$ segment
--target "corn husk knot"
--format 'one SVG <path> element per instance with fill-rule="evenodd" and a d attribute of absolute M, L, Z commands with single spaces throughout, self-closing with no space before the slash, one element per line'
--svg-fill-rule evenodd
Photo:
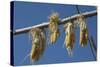
<path fill-rule="evenodd" d="M 50 41 L 52 44 L 55 43 L 60 34 L 58 27 L 59 19 L 58 13 L 54 13 L 49 17 L 50 21 L 48 22 L 50 22 L 49 26 L 50 34 Z"/>
<path fill-rule="evenodd" d="M 64 42 L 66 46 L 68 53 L 69 56 L 72 56 L 72 50 L 74 46 L 75 40 L 75 33 L 73 25 L 71 22 L 67 22 L 69 23 L 66 23 L 65 27 L 65 31 L 66 35 L 65 38 L 65 42 Z"/>
<path fill-rule="evenodd" d="M 33 61 L 38 61 L 43 54 L 45 49 L 46 40 L 44 32 L 40 29 L 38 28 L 34 28 L 30 30 L 30 31 L 32 38 L 32 48 L 30 54 L 30 60 Z"/>
<path fill-rule="evenodd" d="M 88 29 L 86 25 L 84 16 L 79 16 L 78 19 L 80 27 L 80 43 L 82 47 L 87 45 L 88 41 Z"/>

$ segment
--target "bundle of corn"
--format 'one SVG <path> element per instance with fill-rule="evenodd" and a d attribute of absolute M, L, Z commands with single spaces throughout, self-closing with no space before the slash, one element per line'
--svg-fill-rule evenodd
<path fill-rule="evenodd" d="M 88 41 L 88 29 L 86 25 L 84 16 L 81 15 L 78 17 L 78 21 L 80 26 L 80 43 L 82 47 L 86 45 L 87 45 Z"/>
<path fill-rule="evenodd" d="M 67 24 L 63 27 L 65 27 L 66 38 L 65 36 L 65 42 L 64 42 L 66 46 L 69 56 L 72 56 L 72 51 L 75 41 L 75 33 L 73 24 L 71 22 L 67 22 L 69 23 L 65 23 Z"/>
<path fill-rule="evenodd" d="M 50 33 L 50 41 L 51 43 L 55 43 L 59 35 L 60 35 L 58 27 L 59 19 L 58 13 L 54 13 L 49 17 L 50 21 L 49 27 Z"/>
<path fill-rule="evenodd" d="M 30 31 L 32 38 L 32 48 L 30 54 L 30 60 L 34 61 L 38 61 L 42 55 L 45 49 L 46 40 L 44 32 L 40 29 L 38 28 L 34 28 L 30 30 Z"/>

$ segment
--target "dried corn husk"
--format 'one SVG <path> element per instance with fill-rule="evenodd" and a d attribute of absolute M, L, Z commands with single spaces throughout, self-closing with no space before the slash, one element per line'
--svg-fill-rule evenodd
<path fill-rule="evenodd" d="M 86 45 L 87 45 L 88 41 L 88 29 L 86 25 L 84 15 L 83 17 L 82 15 L 78 17 L 78 19 L 80 27 L 80 43 L 82 47 Z"/>
<path fill-rule="evenodd" d="M 58 25 L 59 22 L 58 13 L 54 13 L 49 17 L 50 21 L 49 27 L 50 33 L 50 41 L 51 43 L 55 43 L 60 34 L 59 32 Z"/>
<path fill-rule="evenodd" d="M 41 29 L 37 28 L 33 28 L 32 30 L 31 28 L 30 34 L 31 32 L 32 40 L 32 48 L 30 54 L 30 60 L 34 61 L 38 61 L 44 52 L 45 48 L 45 43 L 46 45 L 45 41 L 46 42 L 45 34 L 44 33 Z"/>
<path fill-rule="evenodd" d="M 65 43 L 69 56 L 72 56 L 72 51 L 75 41 L 75 34 L 73 24 L 70 22 L 69 22 L 64 26 L 66 26 L 65 29 L 66 36 L 65 39 Z"/>
<path fill-rule="evenodd" d="M 80 43 L 82 47 L 86 45 L 87 45 L 88 41 L 88 29 L 87 28 L 80 31 Z"/>

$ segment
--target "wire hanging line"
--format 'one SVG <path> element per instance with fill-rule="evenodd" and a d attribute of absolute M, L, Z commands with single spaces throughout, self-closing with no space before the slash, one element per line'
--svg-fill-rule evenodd
<path fill-rule="evenodd" d="M 43 23 L 29 27 L 18 29 L 14 31 L 13 30 L 13 35 L 16 35 L 29 32 L 29 30 L 31 30 L 33 28 L 47 28 L 49 24 L 48 22 L 43 22 Z M 59 24 L 64 24 L 68 21 L 70 20 L 74 20 L 77 19 L 78 16 L 80 16 L 80 14 L 76 14 L 75 15 L 65 18 L 61 20 L 58 21 L 61 21 L 57 24 L 61 25 Z M 81 14 L 82 15 L 86 18 L 91 17 L 97 15 L 97 10 L 95 10 L 91 11 L 82 13 Z M 12 31 L 11 30 L 11 32 L 12 32 Z"/>
<path fill-rule="evenodd" d="M 94 47 L 95 52 L 97 52 L 97 46 L 96 48 L 95 43 L 93 37 L 92 35 L 90 38 L 93 45 L 91 46 Z"/>
<path fill-rule="evenodd" d="M 91 51 L 94 58 L 96 61 L 96 54 L 97 52 L 95 50 L 95 54 L 93 49 L 96 47 L 94 47 L 94 43 L 93 43 L 92 39 L 88 38 L 88 39 L 90 46 Z"/>
<path fill-rule="evenodd" d="M 80 13 L 78 5 L 76 5 L 77 13 L 80 14 L 81 12 Z"/>

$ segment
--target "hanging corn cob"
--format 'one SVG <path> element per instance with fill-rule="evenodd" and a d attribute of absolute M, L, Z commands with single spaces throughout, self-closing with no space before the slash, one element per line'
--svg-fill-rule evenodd
<path fill-rule="evenodd" d="M 32 40 L 32 48 L 30 54 L 30 60 L 34 61 L 38 61 L 42 55 L 45 49 L 45 44 L 46 40 L 44 32 L 40 29 L 38 28 L 33 28 L 32 30 L 31 28 L 30 34 L 31 32 Z"/>
<path fill-rule="evenodd" d="M 78 21 L 80 26 L 80 43 L 82 47 L 86 45 L 87 45 L 88 41 L 88 29 L 86 25 L 84 16 L 81 15 L 78 17 Z"/>
<path fill-rule="evenodd" d="M 54 13 L 49 17 L 50 21 L 49 27 L 50 33 L 50 41 L 51 43 L 55 43 L 60 33 L 59 32 L 58 26 L 59 20 L 58 13 Z"/>
<path fill-rule="evenodd" d="M 71 22 L 67 22 L 69 23 L 66 23 L 65 28 L 66 37 L 65 38 L 65 42 L 64 42 L 66 46 L 69 56 L 72 56 L 72 51 L 75 41 L 75 34 L 73 24 Z"/>

